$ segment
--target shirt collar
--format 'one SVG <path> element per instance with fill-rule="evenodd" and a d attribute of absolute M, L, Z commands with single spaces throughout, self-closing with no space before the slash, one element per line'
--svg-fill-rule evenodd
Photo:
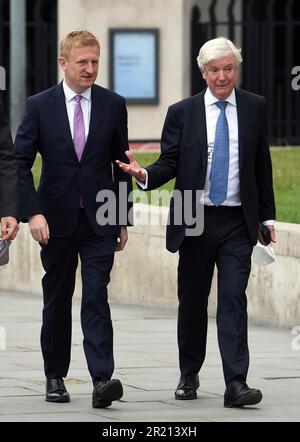
<path fill-rule="evenodd" d="M 64 80 L 63 83 L 63 88 L 66 99 L 69 102 L 74 99 L 76 95 L 79 95 L 70 88 Z M 91 87 L 87 89 L 82 93 L 80 95 L 89 101 L 91 100 Z"/>
<path fill-rule="evenodd" d="M 206 107 L 214 104 L 219 101 L 212 93 L 210 89 L 208 88 L 207 87 L 204 98 Z M 230 95 L 225 101 L 229 102 L 232 105 L 236 107 L 237 106 L 236 101 L 236 93 L 234 88 L 232 92 Z"/>

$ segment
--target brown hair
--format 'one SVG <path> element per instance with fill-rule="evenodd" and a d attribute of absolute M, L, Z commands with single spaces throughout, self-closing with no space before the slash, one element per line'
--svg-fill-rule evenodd
<path fill-rule="evenodd" d="M 60 56 L 66 58 L 70 52 L 73 47 L 84 46 L 97 46 L 100 50 L 100 45 L 98 40 L 91 32 L 84 30 L 78 29 L 68 33 L 62 40 L 60 44 Z"/>

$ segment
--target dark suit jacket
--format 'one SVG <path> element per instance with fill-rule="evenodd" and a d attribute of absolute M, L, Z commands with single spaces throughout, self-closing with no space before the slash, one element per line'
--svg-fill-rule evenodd
<path fill-rule="evenodd" d="M 183 100 L 169 108 L 163 129 L 161 145 L 161 155 L 156 163 L 146 168 L 149 175 L 149 185 L 147 190 L 151 190 L 160 186 L 176 176 L 175 188 L 181 191 L 190 190 L 194 193 L 204 189 L 207 167 L 208 152 L 204 96 L 205 90 L 199 94 Z M 256 244 L 258 236 L 258 222 L 270 219 L 275 219 L 275 209 L 272 179 L 272 169 L 266 127 L 266 103 L 263 97 L 242 90 L 236 89 L 239 139 L 239 155 L 240 189 L 241 203 L 252 244 Z M 173 201 L 171 199 L 170 216 L 170 223 L 167 227 L 167 249 L 173 252 L 178 250 L 185 235 L 185 225 L 174 225 L 173 221 L 174 209 Z M 197 202 L 195 197 L 193 201 L 193 216 L 195 216 Z"/>
<path fill-rule="evenodd" d="M 7 119 L 5 115 L 1 99 L 0 96 L 0 217 L 7 216 L 12 216 L 18 219 L 18 189 L 17 166 L 13 150 L 13 145 Z"/>
<path fill-rule="evenodd" d="M 51 237 L 70 237 L 74 232 L 78 222 L 80 197 L 82 196 L 87 217 L 94 231 L 98 235 L 119 233 L 120 229 L 119 224 L 115 225 L 99 226 L 96 220 L 96 213 L 101 204 L 96 202 L 96 197 L 99 191 L 107 189 L 118 198 L 119 183 L 124 182 L 127 186 L 126 192 L 122 195 L 123 201 L 123 208 L 128 209 L 126 197 L 132 189 L 131 177 L 124 173 L 115 163 L 116 158 L 127 162 L 125 151 L 128 147 L 127 128 L 127 113 L 124 98 L 97 85 L 92 86 L 92 103 L 89 133 L 82 159 L 78 161 L 72 140 L 62 84 L 28 98 L 23 120 L 18 130 L 15 143 L 15 149 L 18 162 L 21 200 L 21 211 L 22 221 L 26 222 L 30 216 L 43 213 L 49 225 Z M 38 151 L 42 158 L 42 169 L 39 187 L 35 191 L 31 170 Z M 122 225 L 128 225 L 127 216 L 125 216 Z"/>

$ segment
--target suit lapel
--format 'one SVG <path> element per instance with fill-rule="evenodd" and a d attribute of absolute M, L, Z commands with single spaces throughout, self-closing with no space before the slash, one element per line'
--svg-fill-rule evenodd
<path fill-rule="evenodd" d="M 101 125 L 105 114 L 105 108 L 104 104 L 103 95 L 101 92 L 101 88 L 97 87 L 98 86 L 93 85 L 92 89 L 91 98 L 91 110 L 90 123 L 89 132 L 84 151 L 82 157 L 81 162 L 85 159 L 89 152 L 92 146 L 94 141 L 95 141 L 96 133 Z"/>
<path fill-rule="evenodd" d="M 204 172 L 206 176 L 207 168 L 207 139 L 206 116 L 204 97 L 206 89 L 196 96 L 195 97 L 194 107 L 195 107 L 193 114 L 195 116 L 194 123 L 195 130 L 200 143 L 201 152 L 203 160 L 204 168 Z M 247 116 L 247 103 L 244 98 L 241 91 L 236 88 L 237 115 L 238 119 L 238 133 L 239 155 L 239 167 L 241 172 L 243 168 L 244 162 L 246 143 L 246 130 L 248 121 Z"/>
<path fill-rule="evenodd" d="M 241 173 L 243 166 L 244 162 L 245 146 L 245 141 L 247 122 L 247 105 L 244 100 L 241 92 L 237 88 L 236 91 L 237 114 L 238 120 L 238 133 L 239 155 L 239 165 L 240 173 Z"/>
<path fill-rule="evenodd" d="M 56 111 L 57 118 L 60 126 L 62 134 L 66 142 L 67 146 L 76 160 L 78 161 L 78 159 L 75 151 L 71 133 L 69 121 L 67 111 L 65 97 L 63 90 L 62 83 L 57 86 L 57 88 L 55 91 L 55 95 L 57 100 Z"/>
<path fill-rule="evenodd" d="M 200 148 L 202 159 L 202 163 L 204 166 L 204 176 L 206 175 L 207 165 L 207 158 L 208 152 L 207 139 L 206 116 L 204 97 L 206 89 L 196 96 L 195 97 L 193 116 L 194 118 L 194 124 L 195 132 L 199 141 Z"/>

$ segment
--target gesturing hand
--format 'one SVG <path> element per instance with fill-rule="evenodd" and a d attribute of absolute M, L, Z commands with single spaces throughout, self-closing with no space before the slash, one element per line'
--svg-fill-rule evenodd
<path fill-rule="evenodd" d="M 146 181 L 146 173 L 144 169 L 140 166 L 136 160 L 134 160 L 132 153 L 129 151 L 125 151 L 126 155 L 130 162 L 130 164 L 124 163 L 118 160 L 116 160 L 116 162 L 121 169 L 125 172 L 129 174 L 134 177 L 137 181 L 144 182 Z"/>

